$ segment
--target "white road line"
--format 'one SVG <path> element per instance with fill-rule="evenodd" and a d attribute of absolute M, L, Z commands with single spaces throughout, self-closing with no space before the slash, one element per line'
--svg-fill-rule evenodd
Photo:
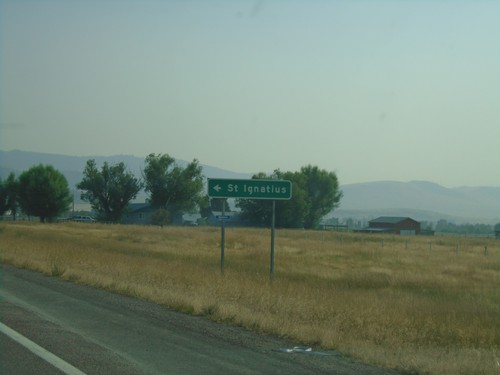
<path fill-rule="evenodd" d="M 54 366 L 63 372 L 68 375 L 86 375 L 86 374 L 40 346 L 10 328 L 4 324 L 0 323 L 0 331 L 14 340 L 29 350 L 33 353 Z"/>

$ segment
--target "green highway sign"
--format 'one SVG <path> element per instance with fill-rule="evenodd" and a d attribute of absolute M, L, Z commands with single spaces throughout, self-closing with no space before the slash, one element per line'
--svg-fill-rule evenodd
<path fill-rule="evenodd" d="M 285 200 L 291 199 L 292 193 L 292 185 L 290 180 L 275 180 L 253 179 L 208 179 L 208 196 L 214 198 L 235 198 L 258 199 Z"/>

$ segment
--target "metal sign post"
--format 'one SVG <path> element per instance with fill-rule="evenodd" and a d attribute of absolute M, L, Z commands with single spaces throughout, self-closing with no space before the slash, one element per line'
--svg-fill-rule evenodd
<path fill-rule="evenodd" d="M 270 274 L 271 280 L 274 276 L 274 250 L 275 230 L 275 205 L 276 201 L 274 199 L 272 202 L 272 215 L 271 236 L 271 245 L 270 266 Z"/>
<path fill-rule="evenodd" d="M 225 220 L 226 219 L 222 218 L 221 223 L 221 258 L 220 262 L 221 272 L 223 275 L 224 271 L 224 262 L 225 242 Z M 225 211 L 225 201 L 223 201 L 222 204 L 222 215 L 220 216 L 224 217 Z"/>

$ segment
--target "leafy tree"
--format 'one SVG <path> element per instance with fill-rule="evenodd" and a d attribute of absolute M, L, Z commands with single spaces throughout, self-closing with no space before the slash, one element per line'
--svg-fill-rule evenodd
<path fill-rule="evenodd" d="M 292 181 L 292 196 L 291 200 L 279 201 L 276 202 L 276 225 L 288 228 L 305 228 L 305 221 L 309 208 L 308 196 L 305 190 L 296 182 L 299 176 L 295 173 L 287 172 L 280 178 Z"/>
<path fill-rule="evenodd" d="M 49 165 L 45 165 L 39 164 L 22 173 L 19 177 L 18 192 L 19 204 L 23 212 L 29 215 L 38 216 L 41 222 L 52 222 L 56 217 L 69 209 L 72 199 L 67 181 L 64 175 Z"/>
<path fill-rule="evenodd" d="M 166 209 L 173 217 L 181 215 L 184 212 L 194 210 L 201 198 L 201 193 L 203 189 L 203 181 L 202 168 L 196 158 L 184 168 L 179 166 L 175 163 L 175 159 L 166 154 L 151 154 L 146 157 L 145 161 L 146 165 L 143 174 L 145 182 L 145 190 L 150 193 L 150 202 L 153 206 Z"/>
<path fill-rule="evenodd" d="M 149 200 L 152 205 L 156 207 L 166 207 L 167 203 L 170 199 L 169 193 L 167 186 L 169 183 L 169 170 L 175 166 L 175 159 L 166 154 L 151 154 L 146 157 L 145 161 L 146 165 L 143 174 L 145 185 L 145 191 L 150 193 L 150 197 Z"/>
<path fill-rule="evenodd" d="M 127 171 L 123 162 L 118 163 L 110 166 L 106 161 L 99 172 L 95 160 L 91 159 L 87 163 L 83 173 L 84 177 L 81 182 L 77 185 L 78 189 L 82 190 L 81 199 L 88 201 L 96 212 L 98 219 L 102 221 L 117 222 L 121 219 L 129 202 L 136 197 L 142 186 L 142 182 L 129 171 Z"/>
<path fill-rule="evenodd" d="M 303 168 L 298 172 L 289 172 L 283 173 L 277 170 L 271 175 L 260 173 L 251 177 L 258 179 L 284 179 L 292 181 L 292 198 L 288 200 L 276 200 L 276 226 L 294 228 L 316 228 L 322 217 L 338 206 L 342 194 L 339 190 L 337 176 L 332 172 L 327 172 L 316 167 L 308 166 Z M 236 204 L 242 211 L 242 218 L 254 225 L 267 225 L 271 222 L 272 210 L 271 202 L 264 200 L 255 200 L 239 199 Z"/>
<path fill-rule="evenodd" d="M 314 228 L 319 225 L 321 218 L 338 206 L 343 193 L 339 189 L 338 180 L 335 173 L 320 169 L 316 166 L 307 165 L 309 166 L 302 167 L 300 173 L 297 177 L 297 182 L 306 193 L 308 204 L 308 208 L 304 223 L 304 228 Z"/>

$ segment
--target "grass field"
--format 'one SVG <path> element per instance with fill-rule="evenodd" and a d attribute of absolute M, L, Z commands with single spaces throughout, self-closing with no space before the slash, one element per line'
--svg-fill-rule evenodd
<path fill-rule="evenodd" d="M 270 230 L 232 228 L 226 229 L 225 273 L 220 273 L 220 229 L 210 227 L 147 227 L 69 223 L 50 225 L 27 223 L 0 223 L 0 262 L 35 270 L 60 278 L 142 298 L 185 312 L 267 333 L 290 338 L 300 343 L 337 350 L 370 363 L 425 374 L 500 374 L 500 241 L 490 238 L 396 236 L 341 233 L 322 231 L 276 230 L 275 277 L 271 283 L 269 276 Z"/>

